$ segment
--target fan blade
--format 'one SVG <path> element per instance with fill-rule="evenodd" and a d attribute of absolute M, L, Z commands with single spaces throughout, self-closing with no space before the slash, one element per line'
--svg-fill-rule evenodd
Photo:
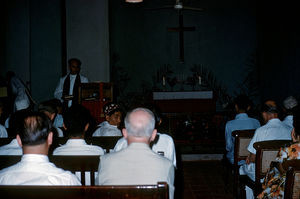
<path fill-rule="evenodd" d="M 193 7 L 183 6 L 183 9 L 186 10 L 199 11 L 203 12 L 205 10 L 202 8 L 197 8 Z"/>
<path fill-rule="evenodd" d="M 151 8 L 145 8 L 145 10 L 157 10 L 168 9 L 172 8 L 173 10 L 174 6 L 161 6 L 163 7 Z"/>

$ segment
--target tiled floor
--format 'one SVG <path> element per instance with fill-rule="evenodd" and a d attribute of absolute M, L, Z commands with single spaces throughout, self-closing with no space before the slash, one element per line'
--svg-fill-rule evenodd
<path fill-rule="evenodd" d="M 233 199 L 232 190 L 225 189 L 225 184 L 223 178 L 223 169 L 221 161 L 217 160 L 215 161 L 186 161 L 182 162 L 182 172 L 177 173 L 175 185 L 176 186 L 175 199 L 209 199 Z M 180 165 L 178 170 L 180 171 Z"/>

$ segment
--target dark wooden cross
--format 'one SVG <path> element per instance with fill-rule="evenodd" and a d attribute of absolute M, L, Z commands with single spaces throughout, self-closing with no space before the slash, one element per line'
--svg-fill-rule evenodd
<path fill-rule="evenodd" d="M 166 29 L 171 32 L 179 32 L 179 56 L 180 62 L 184 63 L 184 31 L 195 31 L 195 27 L 184 27 L 183 24 L 183 16 L 182 11 L 178 11 L 179 13 L 179 27 L 170 28 Z"/>

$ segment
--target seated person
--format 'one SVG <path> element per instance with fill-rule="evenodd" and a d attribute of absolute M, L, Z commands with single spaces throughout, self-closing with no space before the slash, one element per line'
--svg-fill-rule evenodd
<path fill-rule="evenodd" d="M 55 165 L 49 162 L 48 155 L 47 157 L 49 148 L 52 143 L 53 133 L 49 130 L 51 130 L 51 123 L 47 116 L 42 113 L 38 112 L 26 112 L 23 116 L 17 128 L 17 140 L 20 146 L 22 146 L 23 151 L 23 155 L 21 161 L 14 165 L 4 169 L 0 170 L 0 184 L 3 185 L 81 185 L 81 184 L 77 177 L 70 172 L 56 167 Z"/>
<path fill-rule="evenodd" d="M 98 125 L 99 128 L 94 132 L 92 136 L 94 137 L 101 136 L 122 136 L 122 134 L 119 128 L 117 127 L 120 125 L 121 121 L 121 116 L 122 116 L 120 107 L 119 106 L 119 105 L 112 103 L 108 103 L 103 107 L 103 111 L 105 118 L 106 121 L 105 121 Z"/>
<path fill-rule="evenodd" d="M 234 162 L 234 145 L 235 139 L 232 135 L 232 132 L 236 130 L 256 129 L 261 126 L 260 125 L 259 121 L 256 119 L 249 117 L 248 117 L 247 113 L 250 109 L 250 101 L 247 96 L 243 95 L 237 96 L 234 102 L 235 104 L 235 110 L 237 114 L 236 115 L 234 120 L 231 120 L 226 123 L 225 129 L 226 149 L 227 153 L 226 156 L 230 163 L 233 164 Z"/>
<path fill-rule="evenodd" d="M 275 102 L 271 100 L 267 100 L 264 104 L 262 108 L 262 116 L 264 120 L 266 123 L 265 125 L 257 129 L 256 130 L 254 135 L 248 146 L 248 150 L 250 153 L 246 160 L 246 164 L 244 164 L 241 166 L 239 171 L 241 175 L 248 175 L 254 182 L 255 180 L 255 157 L 256 151 L 253 145 L 256 142 L 271 140 L 291 140 L 291 133 L 292 129 L 278 119 L 278 115 L 279 111 L 277 107 Z M 246 185 L 246 193 L 247 199 L 249 198 L 253 198 L 253 194 L 252 190 L 248 187 Z"/>
<path fill-rule="evenodd" d="M 154 141 L 150 143 L 150 146 L 154 152 L 155 152 L 162 155 L 167 158 L 172 162 L 173 162 L 174 167 L 176 167 L 176 155 L 174 142 L 171 136 L 170 136 L 166 134 L 158 133 L 158 131 L 156 137 Z M 119 139 L 114 148 L 114 152 L 119 151 L 127 147 L 128 145 L 127 140 L 123 137 Z M 162 122 L 161 116 L 160 115 L 157 111 L 153 111 L 155 118 L 156 124 L 156 128 L 158 128 Z"/>
<path fill-rule="evenodd" d="M 63 106 L 60 100 L 59 100 L 55 98 L 50 100 L 49 99 L 50 103 L 52 103 L 55 108 L 56 106 L 57 113 L 55 117 L 53 122 L 53 126 L 54 126 L 58 128 L 59 128 L 63 127 L 63 118 L 62 114 Z"/>
<path fill-rule="evenodd" d="M 57 110 L 53 103 L 50 102 L 52 101 L 44 101 L 39 104 L 38 109 L 39 112 L 43 112 L 47 117 L 48 115 L 48 117 L 52 123 L 53 123 L 55 116 L 56 118 Z M 56 127 L 52 125 L 52 127 L 56 130 L 54 130 L 56 134 L 55 133 L 55 137 L 64 137 L 64 135 L 63 131 L 59 128 Z"/>
<path fill-rule="evenodd" d="M 11 115 L 10 120 L 11 127 L 9 133 L 9 137 L 14 138 L 9 144 L 4 145 L 0 147 L 0 155 L 22 155 L 23 153 L 22 148 L 18 143 L 17 139 L 16 138 L 17 132 L 17 128 L 16 128 L 18 124 L 22 123 L 22 119 L 24 116 L 24 114 L 27 114 L 28 110 L 24 109 L 23 110 L 17 111 Z"/>
<path fill-rule="evenodd" d="M 0 138 L 4 138 L 8 137 L 7 131 L 5 127 L 4 126 L 0 124 Z"/>
<path fill-rule="evenodd" d="M 171 199 L 173 199 L 174 189 L 174 167 L 171 161 L 164 157 L 152 151 L 149 146 L 150 142 L 154 140 L 156 135 L 155 120 L 153 113 L 149 110 L 144 108 L 137 108 L 127 114 L 125 120 L 125 129 L 122 130 L 124 136 L 128 143 L 128 147 L 120 151 L 104 155 L 100 157 L 99 172 L 96 183 L 100 185 L 132 185 L 155 184 L 158 182 L 167 182 L 169 186 L 169 195 Z"/>
<path fill-rule="evenodd" d="M 100 155 L 104 155 L 104 150 L 99 146 L 92 145 L 88 145 L 84 140 L 85 134 L 89 126 L 89 122 L 90 114 L 86 108 L 79 104 L 75 104 L 70 107 L 66 111 L 64 115 L 64 127 L 67 135 L 69 139 L 67 140 L 66 144 L 56 148 L 53 152 L 53 155 Z M 85 172 L 86 185 L 90 185 L 90 172 Z M 75 172 L 76 175 L 80 180 L 81 178 L 80 172 Z"/>
<path fill-rule="evenodd" d="M 298 110 L 294 113 L 293 124 L 294 127 L 291 134 L 294 144 L 288 147 L 281 148 L 276 159 L 275 164 L 271 162 L 270 168 L 266 175 L 266 176 L 262 185 L 263 191 L 259 194 L 257 198 L 262 199 L 280 198 L 284 198 L 284 192 L 286 172 L 287 171 L 283 170 L 282 163 L 286 161 L 297 159 L 300 159 L 300 111 Z"/>
<path fill-rule="evenodd" d="M 293 128 L 293 113 L 296 109 L 298 104 L 297 100 L 292 96 L 291 96 L 287 98 L 283 101 L 283 105 L 284 107 L 283 109 L 286 116 L 283 121 L 286 124 L 292 128 Z"/>
<path fill-rule="evenodd" d="M 104 151 L 101 147 L 93 145 L 89 145 L 85 142 L 84 137 L 87 130 L 89 126 L 89 112 L 86 108 L 81 105 L 77 104 L 72 106 L 68 108 L 64 115 L 64 127 L 67 135 L 69 139 L 67 140 L 66 144 L 63 145 L 57 148 L 53 151 L 53 155 L 103 155 Z"/>

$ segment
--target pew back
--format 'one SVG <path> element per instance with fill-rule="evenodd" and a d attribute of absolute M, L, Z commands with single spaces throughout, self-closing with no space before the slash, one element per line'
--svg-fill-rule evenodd
<path fill-rule="evenodd" d="M 25 199 L 41 199 L 39 198 L 48 199 L 97 199 L 101 198 L 106 199 L 132 199 L 130 198 L 139 199 L 168 199 L 169 197 L 168 185 L 164 182 L 158 182 L 157 185 L 117 185 L 109 186 L 6 186 L 4 185 L 0 186 L 0 195 L 5 198 L 16 199 L 24 198 Z"/>
<path fill-rule="evenodd" d="M 289 164 L 284 165 L 284 163 L 283 162 L 283 167 L 284 167 L 288 165 L 289 167 L 289 168 L 286 175 L 285 190 L 284 199 L 299 199 L 300 197 L 300 160 L 291 160 L 289 161 L 285 161 Z"/>

